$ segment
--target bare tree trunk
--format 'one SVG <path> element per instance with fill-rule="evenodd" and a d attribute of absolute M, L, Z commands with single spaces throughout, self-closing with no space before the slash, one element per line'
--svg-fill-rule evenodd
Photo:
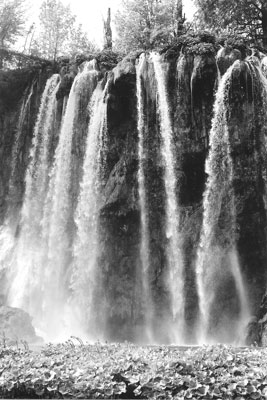
<path fill-rule="evenodd" d="M 177 29 L 177 35 L 178 37 L 182 35 L 183 33 L 183 26 L 184 24 L 185 18 L 183 15 L 183 5 L 182 0 L 177 0 L 176 5 L 176 11 Z"/>
<path fill-rule="evenodd" d="M 112 9 L 108 8 L 108 14 L 107 19 L 108 20 L 104 21 L 104 49 L 112 49 L 112 37 L 111 20 L 111 10 Z"/>
<path fill-rule="evenodd" d="M 262 21 L 263 39 L 263 46 L 267 51 L 267 3 L 262 6 Z"/>
<path fill-rule="evenodd" d="M 1 37 L 0 44 L 0 69 L 4 68 L 3 67 L 4 50 L 4 41 Z"/>

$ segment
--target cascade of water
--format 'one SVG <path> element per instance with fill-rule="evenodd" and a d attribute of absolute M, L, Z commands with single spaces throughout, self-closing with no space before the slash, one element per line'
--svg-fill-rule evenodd
<path fill-rule="evenodd" d="M 262 58 L 261 63 L 261 68 L 263 72 L 263 73 L 267 78 L 267 56 L 266 56 Z"/>
<path fill-rule="evenodd" d="M 34 131 L 32 146 L 30 156 L 30 163 L 26 173 L 26 184 L 24 201 L 22 211 L 23 219 L 29 218 L 30 221 L 34 215 L 39 224 L 42 217 L 43 208 L 48 181 L 49 161 L 49 156 L 51 141 L 55 130 L 56 110 L 57 101 L 56 96 L 60 83 L 58 74 L 54 74 L 47 82 L 43 95 L 39 113 Z"/>
<path fill-rule="evenodd" d="M 34 88 L 36 84 L 35 80 L 28 89 L 24 97 L 20 112 L 16 129 L 16 134 L 14 144 L 12 150 L 11 170 L 9 182 L 8 198 L 8 209 L 6 214 L 5 223 L 6 224 L 10 225 L 12 219 L 16 219 L 16 216 L 14 214 L 13 203 L 13 199 L 17 197 L 17 189 L 16 185 L 17 173 L 20 168 L 18 164 L 18 160 L 20 159 L 19 154 L 19 150 L 22 144 L 23 137 L 22 136 L 23 132 L 23 128 L 25 124 L 25 120 L 29 117 L 28 116 L 30 109 L 31 99 L 34 92 Z M 14 221 L 16 225 L 17 221 Z"/>
<path fill-rule="evenodd" d="M 236 224 L 235 209 L 233 187 L 233 164 L 231 153 L 227 121 L 228 103 L 228 94 L 233 70 L 238 65 L 239 61 L 236 61 L 227 71 L 223 76 L 219 84 L 214 107 L 214 116 L 212 122 L 212 127 L 210 133 L 210 147 L 209 154 L 206 164 L 206 171 L 208 178 L 203 198 L 203 220 L 199 246 L 197 254 L 196 270 L 199 301 L 199 342 L 206 342 L 209 340 L 210 316 L 211 308 L 215 298 L 216 292 L 216 284 L 220 271 L 219 267 L 223 257 L 220 247 L 216 241 L 216 229 L 222 208 L 227 198 L 226 210 L 228 221 L 227 233 L 228 239 L 228 248 L 223 252 L 228 252 L 229 268 L 234 280 L 238 297 L 240 303 L 239 326 L 243 325 L 244 321 L 249 315 L 249 309 L 246 299 L 244 283 L 241 274 L 235 247 L 235 232 Z"/>
<path fill-rule="evenodd" d="M 145 311 L 145 329 L 146 339 L 149 343 L 153 342 L 152 328 L 153 310 L 151 295 L 151 290 L 149 282 L 150 255 L 149 242 L 148 212 L 147 211 L 145 181 L 145 177 L 144 164 L 145 160 L 144 137 L 145 131 L 144 112 L 145 114 L 144 106 L 144 102 L 142 90 L 142 73 L 146 62 L 146 58 L 145 54 L 142 54 L 139 59 L 138 65 L 136 67 L 136 76 L 137 104 L 138 120 L 137 124 L 138 132 L 138 158 L 139 162 L 138 171 L 138 184 L 139 202 L 141 218 L 140 253 L 141 265 L 141 274 L 143 299 Z"/>
<path fill-rule="evenodd" d="M 35 126 L 34 131 L 32 146 L 30 154 L 30 163 L 26 173 L 26 183 L 25 192 L 21 216 L 19 237 L 16 241 L 13 257 L 9 273 L 9 280 L 11 283 L 8 296 L 8 302 L 13 306 L 22 307 L 32 313 L 32 303 L 36 302 L 33 298 L 31 291 L 40 288 L 40 281 L 41 277 L 35 274 L 40 275 L 42 270 L 41 265 L 41 250 L 42 246 L 41 231 L 41 222 L 46 193 L 48 182 L 48 172 L 49 166 L 48 159 L 51 141 L 54 131 L 56 107 L 56 95 L 59 85 L 59 75 L 55 74 L 47 81 L 45 89 L 42 96 L 39 112 Z"/>
<path fill-rule="evenodd" d="M 218 85 L 221 79 L 221 73 L 219 68 L 218 61 L 221 58 L 224 51 L 224 47 L 221 46 L 221 47 L 218 51 L 216 55 L 216 61 L 217 75 Z"/>
<path fill-rule="evenodd" d="M 175 153 L 173 141 L 173 136 L 167 92 L 165 72 L 162 65 L 160 55 L 156 53 L 152 53 L 151 58 L 154 68 L 158 92 L 158 110 L 160 118 L 160 130 L 162 141 L 162 145 L 161 152 L 164 165 L 164 179 L 166 195 L 166 236 L 168 240 L 167 258 L 168 266 L 168 274 L 167 283 L 169 287 L 171 298 L 172 317 L 174 322 L 173 339 L 177 343 L 181 343 L 184 339 L 184 286 L 183 267 L 182 242 L 179 230 L 179 212 L 176 195 L 177 183 L 175 169 Z"/>
<path fill-rule="evenodd" d="M 44 212 L 42 222 L 42 235 L 44 243 L 43 250 L 45 257 L 45 270 L 43 275 L 42 294 L 42 306 L 43 312 L 40 316 L 40 324 L 45 325 L 40 329 L 44 329 L 49 338 L 49 332 L 48 321 L 52 324 L 50 330 L 53 337 L 56 324 L 58 328 L 58 334 L 64 335 L 65 329 L 68 329 L 64 320 L 63 321 L 68 288 L 68 282 L 69 274 L 67 268 L 71 261 L 72 221 L 73 217 L 72 212 L 71 195 L 70 191 L 71 187 L 71 175 L 72 167 L 71 158 L 73 135 L 74 130 L 79 121 L 79 104 L 85 95 L 92 94 L 97 82 L 98 72 L 95 68 L 95 60 L 85 63 L 83 70 L 78 73 L 73 82 L 66 108 L 60 132 L 58 144 L 56 149 L 54 163 L 50 175 L 49 186 L 44 208 Z M 62 320 L 59 320 L 58 315 L 62 315 Z"/>
<path fill-rule="evenodd" d="M 33 83 L 30 88 L 28 95 L 25 97 L 21 108 L 19 117 L 16 131 L 16 135 L 14 145 L 12 151 L 11 172 L 11 179 L 14 178 L 15 170 L 18 157 L 19 145 L 23 125 L 25 121 L 25 117 L 28 111 L 30 104 L 31 98 L 33 94 L 34 88 L 35 83 Z"/>
<path fill-rule="evenodd" d="M 13 204 L 17 196 L 16 178 L 18 167 L 18 156 L 23 128 L 30 109 L 31 100 L 36 82 L 33 82 L 31 86 L 26 90 L 21 107 L 17 125 L 16 128 L 16 135 L 12 151 L 11 168 L 8 191 L 8 205 L 3 225 L 0 228 L 0 269 L 3 269 L 10 264 L 10 261 L 13 256 L 13 251 L 15 243 L 14 237 L 16 232 L 18 221 L 18 213 Z"/>
<path fill-rule="evenodd" d="M 229 254 L 229 261 L 230 271 L 234 279 L 239 298 L 240 306 L 239 325 L 238 323 L 236 334 L 236 344 L 241 345 L 244 343 L 244 333 L 246 330 L 248 322 L 250 318 L 249 306 L 248 302 L 248 298 L 243 277 L 241 271 L 236 248 L 234 247 Z"/>
<path fill-rule="evenodd" d="M 85 159 L 83 166 L 83 178 L 80 187 L 80 193 L 77 207 L 75 215 L 75 221 L 77 228 L 76 238 L 74 244 L 74 264 L 71 281 L 71 286 L 73 291 L 72 300 L 72 305 L 77 307 L 76 312 L 80 313 L 82 322 L 90 327 L 90 332 L 92 336 L 99 338 L 100 333 L 95 319 L 100 308 L 100 298 L 98 297 L 99 289 L 101 290 L 101 281 L 100 272 L 98 269 L 98 258 L 100 253 L 99 242 L 99 211 L 101 200 L 101 196 L 102 172 L 105 168 L 106 136 L 107 127 L 106 122 L 107 105 L 106 100 L 106 95 L 109 83 L 109 79 L 103 91 L 102 82 L 99 82 L 92 96 L 90 104 L 91 114 L 88 130 Z M 103 321 L 105 318 L 102 311 L 101 317 Z"/>
<path fill-rule="evenodd" d="M 181 53 L 178 59 L 176 68 L 177 72 L 177 76 L 179 83 L 184 77 L 184 72 L 187 60 L 186 59 L 185 55 Z"/>
<path fill-rule="evenodd" d="M 265 157 L 267 156 L 267 56 L 265 56 L 262 60 L 259 68 L 257 68 L 261 84 L 262 90 L 262 95 L 263 107 L 265 111 L 263 114 L 263 127 L 264 129 L 263 136 L 262 140 L 264 145 Z M 266 213 L 267 215 L 267 168 L 263 166 L 263 172 L 264 190 L 264 194 L 263 199 Z"/>

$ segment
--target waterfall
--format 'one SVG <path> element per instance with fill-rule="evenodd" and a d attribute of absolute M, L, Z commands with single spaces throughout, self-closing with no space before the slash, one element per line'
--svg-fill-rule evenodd
<path fill-rule="evenodd" d="M 75 221 L 77 228 L 76 237 L 74 243 L 74 265 L 71 278 L 72 298 L 71 302 L 76 309 L 77 314 L 80 314 L 82 322 L 90 328 L 91 338 L 99 338 L 102 333 L 98 325 L 97 318 L 101 308 L 101 298 L 99 293 L 102 287 L 100 266 L 98 264 L 98 258 L 101 253 L 99 246 L 99 212 L 101 201 L 102 172 L 105 167 L 106 139 L 107 123 L 106 118 L 107 108 L 106 97 L 108 86 L 110 82 L 108 79 L 104 89 L 101 82 L 99 82 L 92 96 L 90 104 L 91 115 L 88 130 L 85 159 L 83 166 L 83 176 L 80 188 L 80 193 L 77 207 L 75 215 Z M 101 311 L 102 327 L 105 319 L 104 310 Z"/>
<path fill-rule="evenodd" d="M 7 217 L 0 231 L 0 297 L 10 306 L 21 308 L 30 314 L 38 334 L 47 341 L 62 341 L 73 335 L 89 340 L 139 340 L 149 344 L 162 343 L 187 344 L 193 337 L 199 344 L 218 342 L 240 344 L 250 315 L 248 292 L 242 270 L 247 271 L 249 293 L 256 293 L 250 306 L 256 308 L 261 294 L 265 252 L 260 250 L 265 237 L 264 198 L 267 211 L 267 169 L 263 159 L 267 153 L 266 127 L 267 113 L 261 112 L 267 105 L 266 57 L 259 62 L 252 56 L 244 61 L 237 60 L 223 75 L 219 75 L 231 61 L 220 52 L 212 58 L 190 54 L 186 51 L 166 54 L 167 62 L 156 52 L 140 55 L 134 70 L 133 59 L 120 63 L 113 72 L 105 72 L 111 64 L 100 61 L 101 71 L 95 61 L 83 63 L 78 69 L 76 62 L 69 64 L 70 73 L 62 79 L 58 73 L 47 79 L 34 129 L 29 114 L 39 95 L 36 78 L 23 94 L 19 115 L 16 102 L 5 109 L 1 126 L 14 129 L 14 116 L 18 118 L 17 131 L 13 139 L 3 138 L 1 151 L 9 150 L 1 162 L 4 167 L 10 156 L 12 139 L 14 143 L 8 182 L 4 172 L 0 177 L 4 188 L 9 182 Z M 205 132 L 211 121 L 210 145 L 204 171 L 206 144 L 197 132 Z M 65 94 L 65 85 L 77 66 L 78 70 L 69 94 Z M 217 90 L 212 122 L 209 118 L 214 86 Z M 24 186 L 22 181 L 28 150 L 30 150 Z M 16 193 L 17 188 L 24 190 L 23 202 L 19 208 L 20 193 Z M 217 60 L 218 83 L 214 84 Z M 32 132 L 31 149 L 27 143 Z M 190 117 L 191 111 L 195 115 L 194 122 Z M 205 171 L 207 178 L 204 193 Z"/>
<path fill-rule="evenodd" d="M 13 203 L 16 203 L 17 192 L 18 190 L 16 183 L 18 173 L 21 167 L 20 164 L 19 150 L 22 146 L 23 136 L 23 132 L 25 124 L 29 118 L 30 107 L 36 81 L 34 81 L 28 89 L 26 89 L 21 108 L 16 129 L 15 141 L 12 149 L 11 170 L 9 182 L 8 197 L 8 209 L 6 213 L 5 223 L 10 224 L 12 219 L 16 226 L 17 221 L 16 220 L 17 214 Z"/>
<path fill-rule="evenodd" d="M 157 85 L 158 105 L 158 111 L 160 119 L 160 130 L 162 143 L 161 148 L 161 153 L 164 166 L 164 178 L 166 197 L 166 237 L 168 241 L 167 250 L 167 257 L 168 269 L 167 284 L 170 291 L 172 316 L 174 324 L 174 328 L 172 332 L 173 337 L 172 340 L 177 343 L 182 343 L 184 339 L 184 286 L 183 267 L 182 242 L 179 230 L 179 211 L 176 194 L 177 184 L 175 165 L 175 149 L 173 141 L 173 134 L 168 101 L 165 72 L 161 60 L 160 55 L 156 53 L 152 53 L 151 58 L 154 68 Z"/>
<path fill-rule="evenodd" d="M 33 93 L 36 82 L 34 81 L 30 87 L 26 89 L 23 97 L 23 101 L 20 110 L 18 121 L 16 128 L 16 132 L 14 144 L 12 149 L 11 168 L 8 189 L 8 201 L 6 213 L 3 225 L 0 228 L 0 270 L 5 269 L 7 265 L 9 265 L 13 256 L 15 241 L 14 236 L 15 236 L 18 223 L 18 213 L 16 205 L 17 190 L 16 184 L 17 174 L 19 167 L 18 165 L 20 144 L 23 133 L 23 128 L 29 116 L 30 106 Z"/>
<path fill-rule="evenodd" d="M 228 95 L 233 71 L 240 61 L 236 61 L 227 71 L 223 76 L 219 84 L 214 107 L 214 116 L 212 122 L 212 127 L 210 133 L 210 147 L 209 154 L 206 164 L 206 172 L 208 176 L 206 187 L 203 197 L 203 220 L 199 246 L 197 253 L 196 270 L 198 294 L 199 298 L 199 342 L 206 342 L 210 340 L 209 334 L 211 309 L 214 302 L 216 300 L 217 288 L 221 274 L 226 273 L 222 269 L 221 263 L 225 257 L 225 253 L 229 255 L 227 259 L 230 272 L 234 280 L 240 306 L 239 321 L 239 325 L 244 327 L 245 321 L 249 316 L 249 309 L 245 292 L 245 288 L 238 260 L 235 244 L 235 237 L 236 223 L 233 184 L 233 164 L 231 153 L 227 121 L 228 107 Z M 226 225 L 224 241 L 226 242 L 226 250 L 221 247 L 216 236 L 220 215 L 224 207 L 225 211 L 224 222 Z"/>
<path fill-rule="evenodd" d="M 51 150 L 51 143 L 55 130 L 57 101 L 56 96 L 60 83 L 58 74 L 55 74 L 48 80 L 44 91 L 38 116 L 34 131 L 31 151 L 30 156 L 30 163 L 26 173 L 26 182 L 25 193 L 22 211 L 22 216 L 23 222 L 28 219 L 27 224 L 31 223 L 33 217 L 39 225 L 41 220 L 47 187 L 48 182 L 49 160 Z"/>
<path fill-rule="evenodd" d="M 261 68 L 263 72 L 263 73 L 267 78 L 267 56 L 266 56 L 262 58 L 261 63 Z"/>
<path fill-rule="evenodd" d="M 153 309 L 151 295 L 151 291 L 149 279 L 150 261 L 149 234 L 147 202 L 146 197 L 145 174 L 145 155 L 144 142 L 145 138 L 144 136 L 146 131 L 144 118 L 145 118 L 144 102 L 142 90 L 142 73 L 146 62 L 146 58 L 145 54 L 141 54 L 138 64 L 136 67 L 136 79 L 137 111 L 138 145 L 138 159 L 139 163 L 138 168 L 138 192 L 139 196 L 140 218 L 141 225 L 140 244 L 141 275 L 143 299 L 145 314 L 144 318 L 145 322 L 145 333 L 146 339 L 149 343 L 153 343 L 152 327 Z"/>
<path fill-rule="evenodd" d="M 32 313 L 38 302 L 33 293 L 35 290 L 39 290 L 42 278 L 41 273 L 41 250 L 42 246 L 41 229 L 41 222 L 47 187 L 47 183 L 49 165 L 48 161 L 51 141 L 55 129 L 56 107 L 56 94 L 59 84 L 59 75 L 55 74 L 47 82 L 42 97 L 38 115 L 34 130 L 32 146 L 30 154 L 30 163 L 26 173 L 25 192 L 21 215 L 19 236 L 15 243 L 14 253 L 9 272 L 9 280 L 11 283 L 8 296 L 8 301 L 10 305 L 24 308 Z"/>
<path fill-rule="evenodd" d="M 30 103 L 34 91 L 35 81 L 31 86 L 28 95 L 24 97 L 24 98 L 20 112 L 16 131 L 16 135 L 14 145 L 12 151 L 11 172 L 11 182 L 14 178 L 14 174 L 15 175 L 18 158 L 18 154 L 19 150 L 22 131 L 26 116 L 28 111 L 29 111 Z"/>
<path fill-rule="evenodd" d="M 69 265 L 72 257 L 72 244 L 73 226 L 71 183 L 72 161 L 71 157 L 73 137 L 74 132 L 79 121 L 80 104 L 84 97 L 91 97 L 97 82 L 98 72 L 95 68 L 95 60 L 87 62 L 76 76 L 72 85 L 61 128 L 53 166 L 50 175 L 50 180 L 44 208 L 44 213 L 42 221 L 42 236 L 44 241 L 45 267 L 42 289 L 42 303 L 43 315 L 40 320 L 45 324 L 43 329 L 47 329 L 47 321 L 51 322 L 51 335 L 55 336 L 54 330 L 57 325 L 58 333 L 64 335 L 70 327 L 69 322 L 65 320 L 65 314 L 68 315 L 68 305 L 65 303 L 68 296 Z M 62 315 L 60 321 L 58 315 Z"/>
<path fill-rule="evenodd" d="M 262 60 L 260 66 L 258 69 L 259 76 L 262 87 L 262 97 L 263 107 L 265 111 L 263 114 L 263 126 L 264 128 L 262 140 L 264 147 L 264 155 L 266 160 L 267 154 L 267 56 L 265 56 Z M 264 165 L 263 170 L 263 174 L 262 174 L 264 185 L 264 194 L 263 198 L 266 215 L 267 215 L 267 169 L 266 165 Z"/>
<path fill-rule="evenodd" d="M 58 131 L 56 94 L 59 86 L 59 75 L 54 75 L 48 80 L 44 91 L 34 132 L 30 157 L 30 162 L 26 174 L 26 185 L 21 217 L 20 228 L 14 247 L 8 279 L 10 286 L 8 296 L 8 303 L 12 306 L 21 307 L 32 315 L 35 326 L 43 337 L 47 339 L 63 338 L 73 320 L 70 316 L 67 302 L 69 289 L 69 267 L 72 255 L 73 215 L 72 216 L 73 202 L 71 190 L 72 152 L 73 132 L 79 128 L 80 114 L 87 105 L 97 83 L 98 73 L 95 68 L 95 60 L 85 64 L 74 80 L 59 133 Z M 58 143 L 53 161 L 53 148 L 58 138 Z"/>

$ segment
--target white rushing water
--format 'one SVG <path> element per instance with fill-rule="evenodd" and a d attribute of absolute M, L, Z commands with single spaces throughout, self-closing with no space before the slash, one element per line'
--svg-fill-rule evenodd
<path fill-rule="evenodd" d="M 199 301 L 199 320 L 198 335 L 199 343 L 208 342 L 212 339 L 209 336 L 211 309 L 217 294 L 216 290 L 219 277 L 221 273 L 221 263 L 224 251 L 228 251 L 229 267 L 229 272 L 233 277 L 235 284 L 238 298 L 240 305 L 239 322 L 239 326 L 244 326 L 244 319 L 248 320 L 249 314 L 246 292 L 236 252 L 234 236 L 236 223 L 233 184 L 233 164 L 231 153 L 227 120 L 228 104 L 228 95 L 232 74 L 235 67 L 239 65 L 237 60 L 227 71 L 222 78 L 219 85 L 214 106 L 214 115 L 210 135 L 210 144 L 209 155 L 206 162 L 206 172 L 208 176 L 206 187 L 203 198 L 203 220 L 199 246 L 197 254 L 196 267 L 197 286 Z M 226 250 L 221 249 L 216 240 L 216 229 L 225 196 L 228 196 L 229 202 L 227 206 L 229 221 L 229 231 L 232 242 Z"/>
<path fill-rule="evenodd" d="M 267 159 L 267 56 L 265 56 L 262 60 L 259 68 L 258 69 L 259 76 L 262 87 L 262 92 L 263 108 L 265 111 L 263 114 L 263 124 L 264 130 L 262 140 L 264 146 L 265 156 Z M 263 199 L 266 215 L 267 213 L 267 167 L 263 168 L 264 193 Z"/>
<path fill-rule="evenodd" d="M 26 96 L 25 97 L 21 108 L 17 126 L 16 131 L 16 135 L 14 145 L 12 151 L 11 172 L 11 179 L 15 178 L 14 177 L 16 166 L 18 159 L 18 154 L 23 126 L 25 122 L 25 119 L 29 110 L 31 100 L 34 90 L 35 83 L 34 81 L 30 88 L 28 95 Z"/>
<path fill-rule="evenodd" d="M 19 150 L 22 144 L 21 142 L 24 140 L 23 133 L 26 129 L 25 124 L 27 127 L 27 121 L 29 120 L 29 116 L 31 101 L 33 95 L 36 82 L 34 81 L 28 91 L 27 95 L 24 96 L 23 102 L 21 107 L 17 125 L 16 128 L 16 132 L 14 144 L 12 149 L 11 170 L 9 182 L 9 191 L 8 196 L 9 200 L 8 209 L 6 215 L 6 221 L 9 220 L 9 224 L 11 223 L 11 219 L 16 219 L 16 216 L 14 215 L 15 209 L 13 206 L 13 197 L 16 202 L 16 194 L 17 190 L 16 183 L 17 175 L 20 168 L 19 162 L 21 159 L 21 155 L 19 155 Z M 15 224 L 18 222 L 14 220 Z"/>
<path fill-rule="evenodd" d="M 21 107 L 17 125 L 16 128 L 16 132 L 14 144 L 12 150 L 11 169 L 8 188 L 8 203 L 4 222 L 0 229 L 0 269 L 6 269 L 8 265 L 10 265 L 12 261 L 15 242 L 15 236 L 19 217 L 17 209 L 17 205 L 12 203 L 16 202 L 17 193 L 16 183 L 19 155 L 19 148 L 24 126 L 26 121 L 29 117 L 28 114 L 30 109 L 31 99 L 34 92 L 34 87 L 36 82 L 33 82 L 30 88 L 26 92 Z M 44 102 L 44 96 L 41 102 Z"/>
<path fill-rule="evenodd" d="M 34 291 L 40 289 L 40 276 L 35 276 L 40 274 L 41 256 L 41 222 L 47 187 L 49 141 L 51 140 L 54 130 L 56 107 L 56 93 L 59 83 L 59 75 L 55 74 L 47 81 L 45 89 L 42 96 L 38 115 L 34 130 L 33 141 L 30 157 L 30 164 L 26 173 L 26 186 L 21 216 L 19 236 L 14 245 L 13 254 L 10 264 L 9 279 L 11 283 L 8 295 L 8 301 L 10 305 L 20 307 L 27 310 L 32 313 L 37 303 L 32 297 Z"/>
<path fill-rule="evenodd" d="M 262 58 L 261 63 L 261 68 L 265 77 L 267 77 L 267 56 L 266 56 Z"/>
<path fill-rule="evenodd" d="M 153 329 L 152 325 L 153 319 L 153 307 L 151 297 L 151 291 L 149 279 L 150 257 L 148 215 L 146 195 L 145 172 L 144 168 L 145 158 L 145 151 L 144 144 L 146 131 L 144 117 L 145 117 L 144 100 L 142 90 L 142 74 L 146 64 L 146 57 L 144 53 L 140 57 L 136 69 L 136 76 L 137 114 L 138 122 L 137 120 L 138 136 L 138 159 L 139 163 L 138 168 L 138 192 L 139 196 L 140 218 L 141 225 L 140 244 L 141 275 L 142 287 L 142 295 L 144 306 L 145 338 L 143 339 L 149 343 L 153 343 Z"/>
<path fill-rule="evenodd" d="M 80 317 L 81 323 L 89 326 L 90 333 L 92 339 L 101 337 L 101 332 L 97 331 L 98 329 L 96 318 L 101 307 L 98 292 L 101 287 L 101 276 L 98 264 L 98 260 L 101 250 L 99 247 L 99 210 L 101 202 L 101 194 L 102 172 L 105 167 L 106 138 L 107 124 L 106 117 L 107 109 L 106 96 L 109 80 L 108 80 L 104 89 L 101 81 L 97 86 L 91 99 L 90 106 L 91 113 L 87 139 L 85 159 L 83 166 L 83 176 L 80 188 L 80 193 L 77 208 L 75 215 L 75 221 L 77 228 L 76 238 L 74 244 L 74 265 L 71 280 L 71 287 L 73 292 L 71 302 L 77 313 Z M 101 319 L 105 319 L 102 309 Z"/>
<path fill-rule="evenodd" d="M 71 89 L 59 133 L 58 133 L 56 93 L 58 89 L 59 75 L 54 75 L 48 81 L 43 95 L 35 128 L 31 151 L 31 160 L 26 175 L 26 182 L 25 193 L 21 216 L 20 228 L 13 253 L 9 277 L 10 287 L 8 295 L 8 303 L 26 310 L 33 317 L 34 325 L 46 340 L 65 339 L 71 332 L 80 333 L 69 326 L 74 322 L 67 303 L 70 274 L 68 270 L 72 254 L 71 248 L 73 231 L 72 199 L 71 186 L 72 160 L 72 146 L 74 130 L 79 126 L 79 117 L 80 107 L 88 97 L 90 98 L 97 84 L 98 73 L 95 68 L 95 60 L 85 64 L 75 78 Z M 53 163 L 51 157 L 57 136 L 58 140 Z"/>
<path fill-rule="evenodd" d="M 56 149 L 54 162 L 50 177 L 49 187 L 44 208 L 44 215 L 42 221 L 43 228 L 42 233 L 45 246 L 44 250 L 46 259 L 45 264 L 45 271 L 43 276 L 42 295 L 42 305 L 43 313 L 41 320 L 44 324 L 44 328 L 47 332 L 47 321 L 51 322 L 51 335 L 55 336 L 55 325 L 60 334 L 67 333 L 71 323 L 68 319 L 68 307 L 66 300 L 68 297 L 68 287 L 69 275 L 68 266 L 71 262 L 72 252 L 71 246 L 72 242 L 72 201 L 71 186 L 72 156 L 71 158 L 73 136 L 76 125 L 79 120 L 79 105 L 85 95 L 91 97 L 97 83 L 98 72 L 95 68 L 95 61 L 93 60 L 84 64 L 82 71 L 77 74 L 72 85 L 62 123 L 58 144 Z M 62 315 L 60 320 L 58 315 Z"/>
<path fill-rule="evenodd" d="M 244 336 L 244 332 L 246 332 L 247 326 L 250 319 L 250 313 L 248 301 L 248 295 L 246 289 L 245 283 L 241 272 L 240 265 L 236 248 L 234 247 L 230 252 L 229 256 L 230 262 L 229 264 L 231 273 L 234 279 L 239 298 L 240 306 L 239 322 L 237 325 L 236 333 L 235 344 L 239 345 L 243 345 L 245 340 Z"/>
<path fill-rule="evenodd" d="M 173 141 L 173 134 L 169 109 L 167 91 L 166 74 L 159 53 L 152 53 L 151 58 L 154 68 L 157 85 L 158 105 L 158 109 L 160 120 L 160 130 L 162 142 L 161 149 L 162 158 L 164 165 L 164 180 L 166 196 L 166 236 L 168 240 L 167 254 L 168 270 L 167 284 L 169 288 L 171 299 L 171 308 L 174 325 L 172 331 L 172 341 L 180 344 L 184 342 L 184 272 L 181 236 L 179 230 L 179 222 L 180 218 L 176 195 L 177 181 L 175 167 L 175 149 Z"/>

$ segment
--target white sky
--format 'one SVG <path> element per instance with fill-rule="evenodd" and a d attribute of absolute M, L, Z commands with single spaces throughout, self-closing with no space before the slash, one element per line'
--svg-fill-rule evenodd
<path fill-rule="evenodd" d="M 82 24 L 84 29 L 88 34 L 89 39 L 96 42 L 100 47 L 102 46 L 103 36 L 103 26 L 102 17 L 106 18 L 107 10 L 110 6 L 113 18 L 115 14 L 119 7 L 121 0 L 61 0 L 65 5 L 70 4 L 71 9 L 73 13 L 77 16 L 77 22 Z M 30 11 L 29 16 L 30 20 L 30 24 L 35 20 L 37 20 L 39 13 L 39 8 L 43 0 L 28 0 L 30 7 Z M 194 9 L 193 0 L 183 0 L 184 10 L 187 19 L 191 20 L 194 13 Z"/>

